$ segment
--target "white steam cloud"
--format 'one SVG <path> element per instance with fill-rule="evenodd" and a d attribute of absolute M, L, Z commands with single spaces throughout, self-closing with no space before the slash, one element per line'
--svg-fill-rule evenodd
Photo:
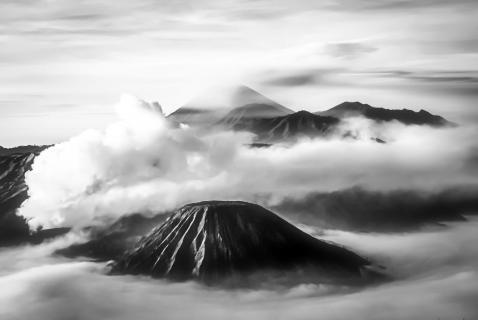
<path fill-rule="evenodd" d="M 358 185 L 374 189 L 387 190 L 403 188 L 431 189 L 460 184 L 477 182 L 478 170 L 470 170 L 469 159 L 473 158 L 476 130 L 468 128 L 435 129 L 426 127 L 406 126 L 396 123 L 378 125 L 362 119 L 355 119 L 344 124 L 343 130 L 353 130 L 359 139 L 343 139 L 338 136 L 327 139 L 305 139 L 293 145 L 279 145 L 264 149 L 254 149 L 246 146 L 252 141 L 252 135 L 227 132 L 201 132 L 175 125 L 166 120 L 157 106 L 125 95 L 118 105 L 119 120 L 102 131 L 89 130 L 63 143 L 58 144 L 41 153 L 34 162 L 33 170 L 25 174 L 30 196 L 19 212 L 30 220 L 30 226 L 83 226 L 98 223 L 130 213 L 139 212 L 145 213 L 169 210 L 188 202 L 215 199 L 239 199 L 271 204 L 285 196 L 301 197 L 310 192 L 336 190 Z M 373 142 L 370 137 L 379 137 L 386 140 L 387 144 Z"/>

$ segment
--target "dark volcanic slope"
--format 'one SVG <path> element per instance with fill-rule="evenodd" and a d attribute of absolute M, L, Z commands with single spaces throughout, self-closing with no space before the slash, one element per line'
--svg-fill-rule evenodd
<path fill-rule="evenodd" d="M 313 270 L 314 275 L 323 279 L 360 279 L 364 267 L 368 265 L 368 261 L 345 249 L 316 239 L 298 229 L 273 213 L 257 205 L 243 202 L 210 201 L 186 205 L 178 210 L 163 223 L 139 241 L 133 249 L 125 254 L 115 265 L 113 272 L 137 274 L 145 274 L 179 280 L 192 279 L 199 279 L 207 282 L 223 279 L 228 276 L 248 275 L 261 271 L 296 271 Z"/>
<path fill-rule="evenodd" d="M 257 135 L 257 140 L 263 142 L 271 142 L 292 140 L 301 137 L 310 137 L 325 136 L 332 132 L 339 121 L 338 119 L 333 117 L 316 115 L 306 111 L 300 111 L 288 115 L 271 118 L 242 118 L 233 122 L 223 119 L 219 124 L 227 128 L 238 131 L 248 131 Z"/>
<path fill-rule="evenodd" d="M 24 146 L 20 146 L 9 148 L 5 148 L 1 146 L 0 147 L 0 156 L 20 155 L 21 154 L 37 154 L 43 150 L 51 146 L 47 145 L 40 145 L 42 146 L 34 145 L 26 145 Z"/>
<path fill-rule="evenodd" d="M 14 242 L 21 238 L 29 235 L 29 228 L 24 218 L 17 216 L 16 211 L 27 197 L 27 187 L 24 180 L 24 175 L 26 171 L 31 169 L 35 153 L 20 153 L 0 156 L 0 244 Z"/>
<path fill-rule="evenodd" d="M 15 213 L 20 206 L 28 197 L 25 181 L 25 172 L 31 169 L 35 157 L 49 146 L 22 146 L 8 149 L 4 148 L 0 149 L 0 246 L 8 245 L 12 245 L 24 242 L 40 242 L 42 239 L 51 237 L 65 232 L 69 229 L 61 228 L 45 230 L 31 234 L 26 220 Z"/>
<path fill-rule="evenodd" d="M 321 112 L 317 112 L 316 114 L 324 116 L 329 116 L 341 118 L 356 116 L 362 116 L 377 121 L 390 121 L 395 120 L 408 125 L 424 125 L 437 126 L 435 127 L 452 125 L 454 124 L 440 116 L 432 114 L 424 110 L 421 110 L 417 112 L 409 109 L 389 109 L 372 107 L 372 106 L 358 102 L 344 102 L 328 110 Z"/>

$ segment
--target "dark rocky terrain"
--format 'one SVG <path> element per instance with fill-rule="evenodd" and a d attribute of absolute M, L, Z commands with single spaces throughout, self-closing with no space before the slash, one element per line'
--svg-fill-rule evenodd
<path fill-rule="evenodd" d="M 0 148 L 0 246 L 13 245 L 27 242 L 34 243 L 38 243 L 45 239 L 53 237 L 68 231 L 68 228 L 59 228 L 44 230 L 30 231 L 26 219 L 16 214 L 17 210 L 24 201 L 28 198 L 27 187 L 25 183 L 25 172 L 31 169 L 34 159 L 38 154 L 50 146 L 22 146 L 13 148 Z"/>
<path fill-rule="evenodd" d="M 363 276 L 369 261 L 341 247 L 317 239 L 303 232 L 273 213 L 257 205 L 244 202 L 209 201 L 186 205 L 175 212 L 162 224 L 158 226 L 135 244 L 134 248 L 130 250 L 117 261 L 113 269 L 114 273 L 143 274 L 176 280 L 196 279 L 208 283 L 220 282 L 226 279 L 248 277 L 253 274 L 294 272 L 297 278 L 311 277 L 323 282 L 337 281 L 342 282 L 363 280 Z"/>
<path fill-rule="evenodd" d="M 257 136 L 256 141 L 262 143 L 285 142 L 293 141 L 301 137 L 311 137 L 326 136 L 334 132 L 335 127 L 339 124 L 340 120 L 333 117 L 316 115 L 307 111 L 302 110 L 291 114 L 271 118 L 251 117 L 225 117 L 218 124 L 230 130 L 252 132 Z"/>
<path fill-rule="evenodd" d="M 436 127 L 451 126 L 454 124 L 440 116 L 431 114 L 423 109 L 417 112 L 409 109 L 389 109 L 373 107 L 369 105 L 358 102 L 344 102 L 326 111 L 316 112 L 317 115 L 326 116 L 330 116 L 338 118 L 344 118 L 358 116 L 362 116 L 375 121 L 391 121 L 395 120 L 408 125 L 427 125 Z"/>
<path fill-rule="evenodd" d="M 24 146 L 20 146 L 9 148 L 7 148 L 0 146 L 0 156 L 20 155 L 23 154 L 33 154 L 37 155 L 40 152 L 49 147 L 51 146 L 47 145 L 40 145 L 42 146 L 34 145 L 26 145 Z"/>
<path fill-rule="evenodd" d="M 36 148 L 29 148 L 26 150 L 23 148 L 3 149 L 0 158 L 0 244 L 8 244 L 22 241 L 30 235 L 29 227 L 25 219 L 17 215 L 16 211 L 27 198 L 27 187 L 24 180 L 25 172 L 31 169 L 32 164 L 35 157 L 42 149 L 40 147 Z"/>

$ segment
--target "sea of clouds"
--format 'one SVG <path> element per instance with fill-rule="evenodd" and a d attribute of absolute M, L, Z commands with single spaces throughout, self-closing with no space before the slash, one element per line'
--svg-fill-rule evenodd
<path fill-rule="evenodd" d="M 226 319 L 366 319 L 370 320 L 395 319 L 474 319 L 478 314 L 476 302 L 478 295 L 478 250 L 476 246 L 478 220 L 450 224 L 446 227 L 404 234 L 364 234 L 326 229 L 323 238 L 345 244 L 355 250 L 384 264 L 396 280 L 360 290 L 344 287 L 337 287 L 306 283 L 290 288 L 279 290 L 249 290 L 245 289 L 229 290 L 207 287 L 191 282 L 173 283 L 136 276 L 105 276 L 106 268 L 104 264 L 82 261 L 73 261 L 51 255 L 54 250 L 74 240 L 70 238 L 59 239 L 47 244 L 0 250 L 0 264 L 8 267 L 0 273 L 0 318 L 5 320 L 22 319 L 54 320 L 77 319 Z"/>
<path fill-rule="evenodd" d="M 101 223 L 130 213 L 139 212 L 147 214 L 167 211 L 189 202 L 214 199 L 251 201 L 273 206 L 285 197 L 303 197 L 308 193 L 339 190 L 355 186 L 384 191 L 401 189 L 434 190 L 477 182 L 478 147 L 475 127 L 459 127 L 440 129 L 423 126 L 407 126 L 397 123 L 377 124 L 365 119 L 350 119 L 344 122 L 335 136 L 325 139 L 303 139 L 295 144 L 280 144 L 267 148 L 249 148 L 253 138 L 252 134 L 212 130 L 198 130 L 173 123 L 165 118 L 158 106 L 130 96 L 124 96 L 117 105 L 118 121 L 101 130 L 90 130 L 45 150 L 35 160 L 32 171 L 27 172 L 26 177 L 30 197 L 19 210 L 28 220 L 33 229 L 41 224 L 46 227 L 61 226 L 81 227 Z M 343 139 L 342 134 L 349 131 L 357 138 Z M 386 144 L 376 143 L 375 137 L 387 140 Z"/>
<path fill-rule="evenodd" d="M 325 139 L 303 139 L 294 145 L 283 144 L 265 148 L 249 148 L 253 138 L 250 134 L 198 130 L 173 123 L 165 118 L 158 106 L 126 95 L 118 105 L 118 121 L 103 130 L 90 130 L 45 150 L 34 162 L 33 169 L 26 176 L 30 197 L 18 212 L 29 218 L 30 226 L 72 226 L 77 228 L 103 223 L 133 212 L 149 214 L 166 211 L 192 201 L 219 199 L 242 199 L 272 205 L 287 197 L 301 198 L 312 192 L 326 192 L 358 186 L 367 190 L 384 191 L 411 189 L 425 192 L 476 182 L 478 157 L 475 127 L 458 127 L 442 129 L 402 125 L 398 123 L 378 124 L 362 119 L 352 119 L 344 123 L 336 136 Z M 478 248 L 474 245 L 478 240 L 478 219 L 400 233 L 363 233 L 339 230 L 319 230 L 313 225 L 301 226 L 308 232 L 347 247 L 383 266 L 393 281 L 361 289 L 306 283 L 289 288 L 259 290 L 212 288 L 192 282 L 174 283 L 137 276 L 108 276 L 106 264 L 80 259 L 72 260 L 54 255 L 55 250 L 85 239 L 77 232 L 43 244 L 0 249 L 0 319 L 66 320 L 71 319 L 272 319 L 472 319 L 478 317 Z M 343 139 L 341 133 L 351 130 L 357 139 Z M 376 137 L 386 140 L 386 145 L 372 141 Z"/>

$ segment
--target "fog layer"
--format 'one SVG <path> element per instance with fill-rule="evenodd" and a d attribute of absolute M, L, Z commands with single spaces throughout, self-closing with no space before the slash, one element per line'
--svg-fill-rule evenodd
<path fill-rule="evenodd" d="M 30 197 L 19 212 L 30 219 L 31 226 L 84 226 L 135 212 L 161 212 L 189 202 L 210 199 L 242 199 L 270 205 L 280 202 L 285 197 L 300 198 L 312 192 L 334 191 L 354 186 L 383 191 L 404 188 L 423 190 L 433 190 L 477 181 L 476 154 L 475 129 L 466 127 L 439 129 L 422 126 L 406 126 L 396 123 L 377 124 L 363 119 L 352 119 L 342 124 L 336 136 L 328 139 L 305 139 L 293 145 L 276 145 L 270 148 L 251 149 L 247 145 L 252 139 L 251 134 L 227 132 L 206 133 L 169 123 L 156 106 L 126 95 L 117 106 L 119 120 L 101 131 L 90 130 L 44 151 L 35 161 L 32 170 L 25 175 Z M 352 131 L 356 139 L 343 139 L 342 132 Z M 372 141 L 373 136 L 388 141 L 384 144 Z"/>
<path fill-rule="evenodd" d="M 397 281 L 359 291 L 311 284 L 304 284 L 288 289 L 278 290 L 226 290 L 207 288 L 194 283 L 171 283 L 139 277 L 104 275 L 105 265 L 88 262 L 71 262 L 48 256 L 54 248 L 64 243 L 63 239 L 44 245 L 3 250 L 0 255 L 1 264 L 11 266 L 0 275 L 0 317 L 7 320 L 16 319 L 62 320 L 67 319 L 187 319 L 193 317 L 197 319 L 302 319 L 364 319 L 472 319 L 478 315 L 478 308 L 475 303 L 478 296 L 478 274 L 476 267 L 478 252 L 476 248 L 478 221 L 474 220 L 467 223 L 455 223 L 446 228 L 405 234 L 388 235 L 380 234 L 360 234 L 330 230 L 325 232 L 324 237 L 344 244 L 384 264 Z M 24 260 L 28 256 L 37 258 L 31 259 Z"/>

